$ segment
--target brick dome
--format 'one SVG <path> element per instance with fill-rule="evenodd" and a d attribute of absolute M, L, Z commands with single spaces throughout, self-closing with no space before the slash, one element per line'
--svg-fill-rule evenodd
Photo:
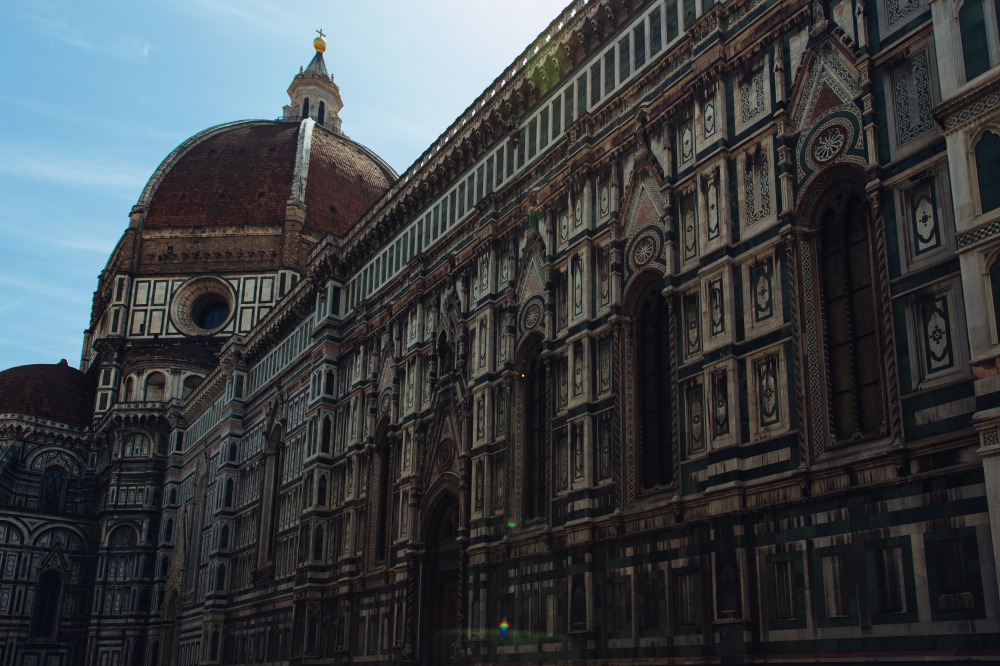
<path fill-rule="evenodd" d="M 198 134 L 179 146 L 160 166 L 149 181 L 136 208 L 145 215 L 141 226 L 146 229 L 168 229 L 219 226 L 282 226 L 288 202 L 297 200 L 306 206 L 306 229 L 324 233 L 344 234 L 387 190 L 398 177 L 391 167 L 366 148 L 331 129 L 307 119 L 301 122 L 277 121 L 243 121 L 215 127 Z"/>
<path fill-rule="evenodd" d="M 64 360 L 57 364 L 39 364 L 14 367 L 0 373 L 0 415 L 13 413 L 53 420 L 72 425 L 81 426 L 87 425 L 92 419 L 95 389 L 92 383 L 85 374 L 70 366 Z"/>

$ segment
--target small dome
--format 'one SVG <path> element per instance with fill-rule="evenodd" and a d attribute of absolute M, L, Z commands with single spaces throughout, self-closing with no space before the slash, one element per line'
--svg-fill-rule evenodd
<path fill-rule="evenodd" d="M 64 360 L 57 364 L 42 364 L 19 366 L 0 372 L 0 414 L 14 413 L 62 422 L 70 425 L 81 426 L 89 424 L 92 418 L 95 392 L 94 386 L 84 373 L 70 366 Z"/>
<path fill-rule="evenodd" d="M 244 121 L 207 130 L 182 144 L 163 163 L 147 185 L 138 205 L 147 209 L 142 226 L 146 229 L 184 228 L 220 226 L 282 226 L 289 200 L 303 195 L 306 206 L 306 228 L 323 233 L 344 234 L 389 188 L 398 177 L 387 164 L 361 145 L 320 125 L 280 121 Z M 298 164 L 304 146 L 309 146 L 309 159 L 304 181 L 306 190 L 300 193 L 302 174 Z M 309 142 L 302 141 L 305 132 L 310 132 Z"/>

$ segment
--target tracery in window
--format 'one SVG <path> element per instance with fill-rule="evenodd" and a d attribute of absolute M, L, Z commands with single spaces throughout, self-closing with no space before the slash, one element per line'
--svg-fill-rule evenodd
<path fill-rule="evenodd" d="M 49 467 L 44 472 L 40 502 L 40 509 L 44 511 L 62 511 L 64 507 L 66 484 L 66 475 L 64 469 L 57 467 Z"/>
<path fill-rule="evenodd" d="M 871 249 L 874 245 L 871 237 L 867 200 L 857 193 L 838 190 L 821 219 L 822 302 L 825 324 L 831 429 L 836 440 L 845 441 L 881 434 L 884 429 L 884 404 L 880 346 L 876 322 L 875 267 L 872 261 Z"/>

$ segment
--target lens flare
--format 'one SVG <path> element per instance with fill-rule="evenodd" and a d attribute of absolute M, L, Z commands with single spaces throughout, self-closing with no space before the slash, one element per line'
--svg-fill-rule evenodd
<path fill-rule="evenodd" d="M 506 619 L 503 619 L 499 625 L 501 640 L 506 639 L 509 628 L 509 625 Z"/>

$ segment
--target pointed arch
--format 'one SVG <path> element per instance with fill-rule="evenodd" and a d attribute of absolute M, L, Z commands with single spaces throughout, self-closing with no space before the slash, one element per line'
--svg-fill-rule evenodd
<path fill-rule="evenodd" d="M 891 316 L 888 308 L 883 234 L 880 220 L 865 191 L 865 172 L 845 164 L 826 168 L 812 184 L 797 212 L 803 231 L 795 241 L 801 293 L 799 318 L 803 329 L 802 370 L 808 402 L 804 407 L 814 455 L 829 448 L 898 434 L 897 417 L 889 389 L 894 383 L 894 351 L 891 346 Z"/>
<path fill-rule="evenodd" d="M 655 269 L 647 269 L 636 276 L 623 299 L 623 314 L 627 315 L 622 330 L 622 369 L 631 379 L 625 382 L 622 398 L 628 501 L 643 491 L 662 490 L 674 486 L 679 462 L 679 448 L 675 431 L 674 378 L 673 355 L 674 343 L 671 333 L 674 326 L 672 311 L 662 293 L 663 275 Z"/>
<path fill-rule="evenodd" d="M 539 331 L 529 333 L 518 347 L 515 356 L 515 380 L 513 388 L 513 406 L 511 412 L 513 440 L 511 447 L 512 481 L 512 518 L 518 525 L 546 517 L 549 498 L 548 485 L 548 474 L 550 454 L 548 427 L 550 412 L 549 370 L 542 354 L 544 337 Z"/>
<path fill-rule="evenodd" d="M 807 52 L 791 97 L 791 128 L 797 137 L 795 150 L 796 176 L 799 184 L 797 204 L 801 203 L 809 191 L 815 196 L 819 191 L 809 186 L 819 174 L 834 165 L 847 164 L 862 168 L 866 167 L 872 157 L 867 145 L 858 101 L 862 94 L 862 76 L 853 62 L 853 57 L 838 40 L 827 38 Z"/>

